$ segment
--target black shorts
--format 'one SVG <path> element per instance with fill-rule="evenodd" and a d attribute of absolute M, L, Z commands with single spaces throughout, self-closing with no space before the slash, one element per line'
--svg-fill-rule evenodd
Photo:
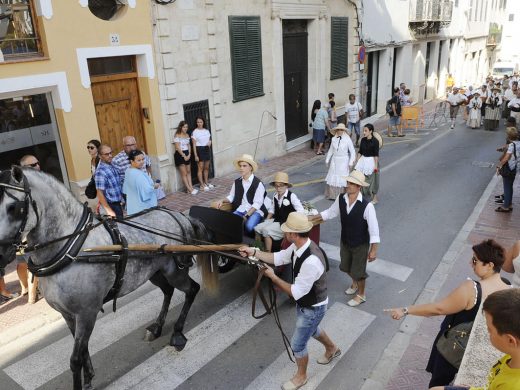
<path fill-rule="evenodd" d="M 191 161 L 190 162 L 191 158 L 186 161 L 183 156 L 180 155 L 177 150 L 176 150 L 174 154 L 174 158 L 175 166 L 186 165 L 190 165 Z M 189 150 L 183 150 L 183 154 L 186 156 L 188 156 L 189 152 Z"/>
<path fill-rule="evenodd" d="M 197 154 L 199 161 L 209 161 L 211 158 L 210 150 L 209 146 L 196 146 Z"/>

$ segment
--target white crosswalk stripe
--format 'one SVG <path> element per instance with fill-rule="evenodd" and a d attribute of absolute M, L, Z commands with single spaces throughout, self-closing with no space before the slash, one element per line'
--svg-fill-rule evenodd
<path fill-rule="evenodd" d="M 372 272 L 401 281 L 402 282 L 406 281 L 410 275 L 413 271 L 413 268 L 412 268 L 388 261 L 378 258 L 376 260 L 367 264 L 367 271 Z M 320 242 L 320 246 L 324 249 L 328 256 L 330 260 L 340 261 L 340 248 L 336 246 L 322 242 Z"/>
<path fill-rule="evenodd" d="M 327 311 L 321 325 L 320 325 L 334 342 L 338 345 L 342 352 L 340 359 L 345 356 L 352 345 L 376 317 L 373 315 L 354 308 L 351 308 L 341 303 L 335 302 Z M 284 352 L 247 387 L 246 390 L 278 390 L 282 384 L 290 379 L 294 373 L 295 367 Z M 332 369 L 339 359 L 334 359 L 329 365 L 319 365 L 316 361 L 325 351 L 319 342 L 311 340 L 308 345 L 309 358 L 308 373 L 309 377 L 304 389 L 315 389 Z M 345 324 L 344 327 L 338 326 L 338 324 Z"/>

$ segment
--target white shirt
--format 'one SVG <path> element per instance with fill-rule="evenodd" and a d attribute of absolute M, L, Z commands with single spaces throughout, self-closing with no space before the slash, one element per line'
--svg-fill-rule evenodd
<path fill-rule="evenodd" d="M 454 93 L 450 93 L 447 98 L 447 100 L 451 106 L 456 106 L 465 101 L 466 99 L 463 95 L 459 93 L 455 94 Z"/>
<path fill-rule="evenodd" d="M 313 285 L 321 276 L 325 271 L 324 267 L 319 258 L 314 255 L 310 255 L 302 264 L 300 271 L 291 286 L 291 293 L 294 299 L 297 300 L 309 293 Z M 311 240 L 307 239 L 306 243 L 298 249 L 295 244 L 291 244 L 287 249 L 274 253 L 274 265 L 279 266 L 293 262 L 293 267 L 296 258 L 300 257 L 311 244 Z M 328 303 L 328 296 L 325 300 L 317 303 L 312 306 L 320 306 Z"/>
<path fill-rule="evenodd" d="M 484 98 L 490 97 L 491 93 L 487 88 L 485 91 L 481 89 L 477 90 L 477 91 L 479 94 L 481 99 Z"/>
<path fill-rule="evenodd" d="M 516 93 L 510 88 L 508 88 L 504 93 L 504 98 L 507 100 L 511 100 L 516 97 Z"/>
<path fill-rule="evenodd" d="M 472 95 L 473 95 L 474 91 L 473 93 L 473 89 L 471 90 L 469 90 L 469 89 L 465 91 L 464 96 L 467 98 Z"/>
<path fill-rule="evenodd" d="M 241 181 L 244 191 L 241 204 L 237 209 L 237 211 L 247 213 L 251 208 L 255 208 L 257 213 L 258 213 L 263 217 L 263 213 L 260 209 L 264 202 L 264 197 L 265 189 L 264 184 L 260 182 L 254 195 L 253 204 L 249 204 L 247 197 L 247 193 L 253 181 L 254 176 L 255 175 L 251 174 L 248 179 L 241 179 Z M 235 183 L 234 181 L 232 187 L 227 199 L 232 203 L 234 199 L 235 189 Z"/>
<path fill-rule="evenodd" d="M 196 146 L 207 146 L 211 139 L 211 135 L 208 129 L 200 129 L 196 128 L 192 133 L 192 137 L 196 142 Z"/>
<path fill-rule="evenodd" d="M 304 212 L 304 209 L 302 204 L 298 198 L 294 193 L 291 193 L 290 201 L 292 204 L 296 212 Z M 287 197 L 288 191 L 287 189 L 281 198 L 280 198 L 276 192 L 273 196 L 273 200 L 274 201 L 270 202 L 270 206 L 268 209 L 268 213 L 273 214 L 274 214 L 275 200 L 276 198 L 279 202 L 283 202 L 283 198 L 284 199 Z"/>
<path fill-rule="evenodd" d="M 368 225 L 368 230 L 370 238 L 370 244 L 380 242 L 379 230 L 378 223 L 374 206 L 372 203 L 368 203 L 368 204 L 364 211 L 363 218 L 367 221 Z M 332 219 L 340 215 L 339 202 L 339 198 L 338 196 L 329 209 L 321 212 L 321 216 L 324 221 Z M 360 192 L 357 197 L 356 201 L 350 206 L 348 196 L 349 195 L 345 194 L 339 196 L 344 196 L 346 203 L 346 211 L 348 215 L 352 209 L 357 202 L 361 202 L 363 199 L 361 192 Z"/>
<path fill-rule="evenodd" d="M 516 80 L 518 83 L 519 79 L 520 78 L 513 76 L 511 78 L 510 76 L 509 82 L 509 86 L 511 89 L 513 84 Z"/>
<path fill-rule="evenodd" d="M 354 104 L 347 103 L 345 106 L 345 111 L 347 114 L 349 124 L 350 123 L 357 123 L 360 119 L 360 110 L 362 110 L 362 106 L 359 102 L 355 102 Z"/>
<path fill-rule="evenodd" d="M 510 154 L 510 157 L 508 161 L 509 167 L 514 170 L 517 166 L 518 162 L 518 157 L 520 154 L 520 141 L 514 141 L 510 143 L 509 142 L 508 147 L 507 154 Z M 516 159 L 515 156 L 515 148 L 516 146 Z M 515 146 L 513 146 L 514 143 Z"/>
<path fill-rule="evenodd" d="M 510 108 L 520 108 L 520 98 L 516 97 L 515 97 L 509 101 L 508 106 Z"/>
<path fill-rule="evenodd" d="M 490 104 L 492 103 L 490 102 L 496 98 L 498 98 L 497 102 L 497 106 L 500 106 L 502 103 L 502 98 L 499 93 L 492 93 L 488 99 L 487 103 Z"/>

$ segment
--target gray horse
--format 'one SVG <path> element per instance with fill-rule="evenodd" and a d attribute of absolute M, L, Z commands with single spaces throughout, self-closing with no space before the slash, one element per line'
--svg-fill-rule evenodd
<path fill-rule="evenodd" d="M 29 246 L 49 242 L 77 231 L 79 222 L 85 219 L 86 208 L 62 184 L 51 176 L 31 169 L 14 167 L 9 171 L 0 172 L 0 268 L 5 268 L 6 264 L 13 260 L 16 247 L 25 236 Z M 99 312 L 116 279 L 114 263 L 90 263 L 73 261 L 56 272 L 41 278 L 41 290 L 48 304 L 62 314 L 75 340 L 70 362 L 73 378 L 74 389 L 82 389 L 82 371 L 84 388 L 91 388 L 94 372 L 88 349 L 88 343 Z M 175 258 L 170 254 L 162 254 L 143 260 L 144 253 L 130 252 L 118 297 L 126 295 L 149 280 L 165 294 L 159 317 L 147 329 L 146 340 L 152 340 L 160 336 L 175 287 L 185 293 L 185 300 L 169 344 L 182 351 L 187 341 L 182 332 L 188 312 L 200 287 L 188 274 L 189 266 L 183 266 L 183 258 Z M 198 221 L 172 211 L 153 210 L 130 221 L 193 239 L 208 240 L 209 236 L 203 225 Z M 130 244 L 145 243 L 178 244 L 180 242 L 118 223 L 119 230 Z M 35 266 L 49 264 L 70 240 L 63 240 L 30 252 L 31 259 Z M 197 263 L 202 269 L 203 284 L 212 291 L 216 288 L 218 272 L 211 272 L 216 256 L 198 254 Z M 85 230 L 86 238 L 81 248 L 110 245 L 114 242 L 103 225 Z"/>

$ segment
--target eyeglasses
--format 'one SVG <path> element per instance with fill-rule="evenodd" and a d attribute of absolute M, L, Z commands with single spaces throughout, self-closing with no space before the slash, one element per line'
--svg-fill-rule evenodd
<path fill-rule="evenodd" d="M 33 167 L 33 168 L 40 165 L 40 163 L 38 162 L 34 162 L 36 163 L 28 164 L 27 166 Z"/>
<path fill-rule="evenodd" d="M 91 150 L 96 149 L 96 147 L 91 145 L 87 145 L 87 149 Z"/>
<path fill-rule="evenodd" d="M 105 153 L 101 153 L 101 155 L 105 156 L 112 155 L 112 151 Z"/>
<path fill-rule="evenodd" d="M 128 147 L 136 146 L 136 143 L 132 143 L 134 144 L 127 144 L 123 146 Z"/>

